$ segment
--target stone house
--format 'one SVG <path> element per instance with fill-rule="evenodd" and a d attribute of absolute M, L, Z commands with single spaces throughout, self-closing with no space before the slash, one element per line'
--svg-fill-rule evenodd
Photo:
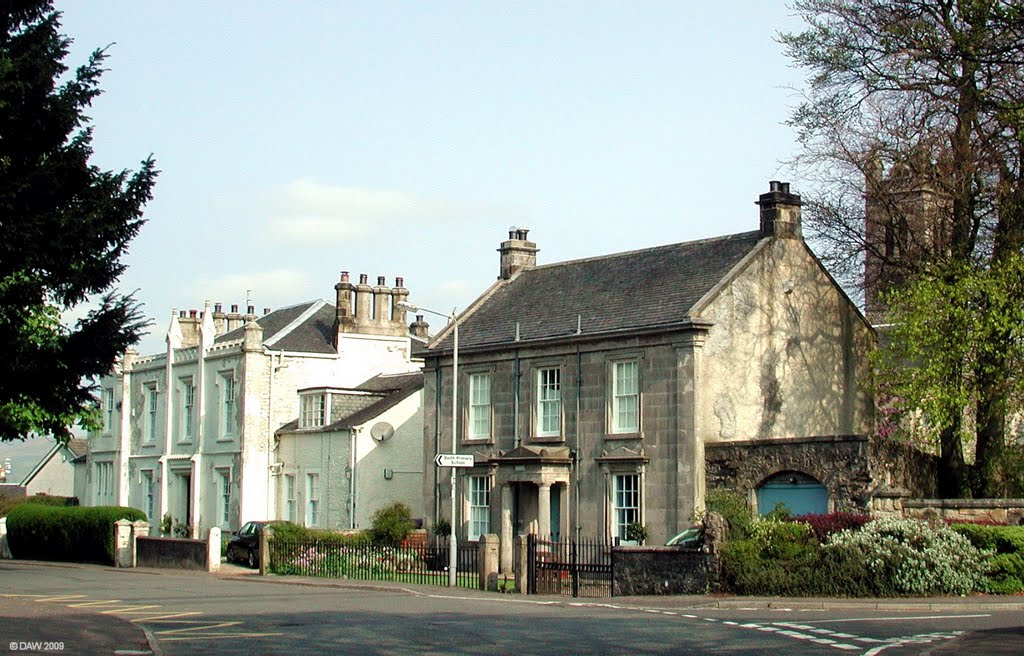
<path fill-rule="evenodd" d="M 278 429 L 320 410 L 322 423 L 332 423 L 327 390 L 354 388 L 378 375 L 418 372 L 422 360 L 413 352 L 422 346 L 426 325 L 420 321 L 412 326 L 419 336 L 411 335 L 404 308 L 397 304 L 409 295 L 400 277 L 392 288 L 380 277 L 376 286 L 370 286 L 364 273 L 354 285 L 345 271 L 336 287 L 336 303 L 320 300 L 301 303 L 256 316 L 251 305 L 243 316 L 234 305 L 227 314 L 218 303 L 212 311 L 173 312 L 167 332 L 167 352 L 144 357 L 129 349 L 110 375 L 99 381 L 103 427 L 90 436 L 84 505 L 130 505 L 144 510 L 153 523 L 167 517 L 193 535 L 204 534 L 211 527 L 236 528 L 246 521 L 279 518 L 286 512 L 288 476 L 313 474 L 314 492 L 343 484 L 343 480 L 318 479 L 320 473 L 288 461 L 276 438 Z"/>
<path fill-rule="evenodd" d="M 493 531 L 502 537 L 502 567 L 511 566 L 511 536 L 526 533 L 623 538 L 630 523 L 644 524 L 652 544 L 659 544 L 692 523 L 709 486 L 736 488 L 748 494 L 752 505 L 773 500 L 783 485 L 792 486 L 786 500 L 801 508 L 808 500 L 819 511 L 856 506 L 879 484 L 908 473 L 888 466 L 882 456 L 872 459 L 868 435 L 873 426 L 873 402 L 863 387 L 868 371 L 865 355 L 874 343 L 874 330 L 802 240 L 800 199 L 785 183 L 772 182 L 769 192 L 759 196 L 760 226 L 751 232 L 538 266 L 536 245 L 524 229 L 513 229 L 500 247 L 499 279 L 458 317 L 458 452 L 475 456 L 472 469 L 438 469 L 424 481 L 423 496 L 433 499 L 433 519 L 447 518 L 451 473 L 459 475 L 458 525 L 464 539 Z M 431 341 L 425 356 L 424 461 L 451 450 L 454 329 L 450 324 Z"/>

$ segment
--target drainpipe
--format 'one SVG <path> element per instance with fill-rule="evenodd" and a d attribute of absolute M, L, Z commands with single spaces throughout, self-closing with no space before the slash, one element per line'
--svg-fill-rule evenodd
<path fill-rule="evenodd" d="M 441 371 L 439 361 L 435 371 L 435 409 L 434 451 L 435 455 L 441 453 L 440 446 L 440 424 L 439 420 L 441 408 Z M 440 518 L 440 490 L 439 467 L 433 467 L 434 487 L 434 522 L 436 523 Z"/>
<path fill-rule="evenodd" d="M 581 526 L 580 521 L 581 462 L 580 445 L 580 423 L 581 401 L 581 391 L 583 380 L 581 366 L 581 354 L 579 344 L 576 345 L 576 398 L 574 439 L 575 443 L 573 451 L 573 463 L 575 494 L 574 513 L 575 537 L 576 543 L 580 541 Z"/>
<path fill-rule="evenodd" d="M 356 457 L 357 439 L 359 428 L 354 427 L 350 429 L 349 462 L 349 529 L 356 529 L 356 465 L 357 461 Z"/>
<path fill-rule="evenodd" d="M 521 371 L 520 352 L 517 347 L 514 351 L 514 408 L 513 417 L 514 447 L 517 448 L 520 444 L 520 418 L 519 414 L 520 410 L 520 387 Z M 520 324 L 516 321 L 515 336 L 516 343 L 520 340 Z"/>
<path fill-rule="evenodd" d="M 271 498 L 275 477 L 271 475 L 274 460 L 273 399 L 275 372 L 283 366 L 283 351 L 277 351 L 278 364 L 273 363 L 275 352 L 264 346 L 263 351 L 270 359 L 270 371 L 268 387 L 267 416 L 267 451 L 266 474 L 265 511 L 264 516 L 268 519 L 276 517 L 276 513 L 271 514 Z"/>

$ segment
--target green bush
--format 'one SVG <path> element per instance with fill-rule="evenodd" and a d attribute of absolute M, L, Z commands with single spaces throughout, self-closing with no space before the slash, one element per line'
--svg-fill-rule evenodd
<path fill-rule="evenodd" d="M 821 550 L 809 527 L 804 524 L 782 522 L 774 519 L 762 518 L 749 523 L 747 539 L 731 540 L 725 544 L 722 554 L 722 569 L 723 581 L 727 588 L 740 594 L 757 595 L 805 596 L 819 593 L 819 574 L 821 567 Z"/>
<path fill-rule="evenodd" d="M 977 548 L 991 554 L 988 558 L 989 570 L 986 575 L 985 591 L 994 594 L 1011 594 L 1024 592 L 1024 526 L 989 526 L 970 524 L 957 524 L 952 526 L 953 530 L 967 538 Z"/>
<path fill-rule="evenodd" d="M 0 517 L 4 517 L 8 515 L 12 509 L 24 503 L 53 506 L 76 506 L 80 503 L 77 497 L 73 497 L 55 496 L 43 494 L 38 494 L 33 496 L 22 497 L 0 496 Z"/>
<path fill-rule="evenodd" d="M 730 539 L 743 539 L 747 537 L 751 523 L 754 521 L 754 515 L 748 504 L 745 496 L 735 491 L 727 489 L 714 489 L 707 492 L 705 503 L 707 512 L 717 512 L 725 518 L 730 528 Z"/>
<path fill-rule="evenodd" d="M 405 503 L 397 502 L 383 508 L 378 509 L 373 515 L 370 533 L 372 539 L 375 543 L 398 546 L 415 527 L 411 510 Z"/>
<path fill-rule="evenodd" d="M 317 528 L 309 528 L 290 522 L 273 522 L 270 528 L 273 532 L 274 539 L 293 542 L 309 542 L 314 541 L 326 544 L 349 545 L 356 545 L 368 543 L 370 538 L 366 532 L 348 533 L 341 533 L 327 529 Z"/>
<path fill-rule="evenodd" d="M 145 520 L 147 515 L 141 510 L 125 507 L 73 507 L 55 506 L 32 503 L 21 503 L 8 514 L 8 543 L 14 558 L 58 561 L 114 563 L 114 524 L 118 519 Z"/>
<path fill-rule="evenodd" d="M 858 531 L 844 530 L 831 536 L 823 549 L 842 560 L 864 559 L 867 564 L 868 582 L 875 596 L 955 594 L 961 595 L 984 588 L 986 571 L 985 554 L 962 535 L 945 526 L 932 526 L 919 520 L 886 517 L 869 522 Z"/>

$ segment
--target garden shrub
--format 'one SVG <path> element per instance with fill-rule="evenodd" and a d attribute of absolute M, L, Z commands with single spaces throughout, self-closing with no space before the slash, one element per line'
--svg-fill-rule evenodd
<path fill-rule="evenodd" d="M 725 586 L 738 594 L 757 595 L 805 596 L 820 593 L 821 549 L 808 526 L 804 524 L 783 522 L 773 518 L 760 518 L 749 523 L 748 539 L 730 540 L 724 545 L 722 555 L 722 575 Z"/>
<path fill-rule="evenodd" d="M 820 543 L 825 543 L 832 534 L 845 530 L 858 530 L 871 520 L 870 515 L 845 512 L 834 512 L 825 514 L 808 514 L 795 517 L 790 521 L 803 523 L 809 526 Z"/>
<path fill-rule="evenodd" d="M 866 561 L 869 586 L 875 596 L 955 594 L 966 594 L 984 587 L 986 566 L 984 553 L 978 549 L 964 536 L 944 526 L 934 527 L 919 520 L 885 517 L 866 523 L 859 531 L 846 530 L 833 534 L 823 548 L 833 556 L 847 561 L 862 558 Z"/>
<path fill-rule="evenodd" d="M 745 496 L 735 491 L 728 489 L 714 489 L 707 492 L 705 502 L 706 512 L 717 512 L 725 518 L 730 528 L 730 539 L 743 539 L 747 537 L 750 525 L 754 520 L 754 515 L 748 504 Z"/>
<path fill-rule="evenodd" d="M 114 524 L 118 519 L 137 520 L 146 520 L 145 512 L 134 508 L 109 506 L 99 507 L 72 507 L 22 503 L 13 509 L 8 516 L 8 540 L 12 555 L 16 558 L 57 561 L 114 563 Z"/>
<path fill-rule="evenodd" d="M 373 541 L 379 544 L 384 544 L 398 546 L 415 527 L 412 517 L 411 509 L 405 503 L 397 502 L 379 509 L 373 514 L 370 535 Z"/>
<path fill-rule="evenodd" d="M 1002 526 L 971 524 L 957 524 L 951 527 L 958 533 L 964 536 L 976 547 L 991 554 L 988 559 L 989 569 L 986 575 L 985 592 L 997 594 L 1011 594 L 1024 592 L 1024 526 Z"/>
<path fill-rule="evenodd" d="M 37 494 L 32 496 L 18 497 L 0 495 L 0 517 L 4 517 L 8 515 L 13 508 L 25 503 L 30 503 L 39 505 L 58 506 L 75 506 L 79 505 L 79 501 L 77 497 L 72 497 L 58 496 L 43 494 Z"/>

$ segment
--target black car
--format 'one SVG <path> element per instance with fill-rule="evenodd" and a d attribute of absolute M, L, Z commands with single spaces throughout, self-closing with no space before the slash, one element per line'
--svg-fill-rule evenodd
<path fill-rule="evenodd" d="M 259 535 L 265 526 L 291 525 L 291 522 L 277 520 L 275 521 L 254 521 L 245 523 L 239 530 L 233 533 L 233 537 L 228 544 L 226 557 L 228 562 L 241 562 L 246 564 L 251 568 L 259 568 Z"/>

